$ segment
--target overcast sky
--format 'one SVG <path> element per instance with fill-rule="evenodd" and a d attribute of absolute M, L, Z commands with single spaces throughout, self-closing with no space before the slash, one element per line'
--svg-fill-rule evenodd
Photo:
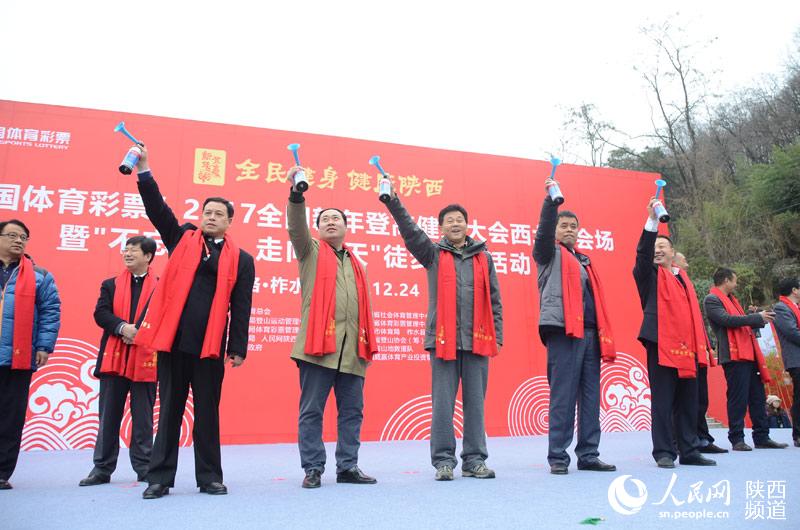
<path fill-rule="evenodd" d="M 666 2 L 574 2 L 410 0 L 398 1 L 309 0 L 267 1 L 71 1 L 3 0 L 0 5 L 0 99 L 114 110 L 541 159 L 559 148 L 566 109 L 584 102 L 596 104 L 603 118 L 634 134 L 649 129 L 650 109 L 644 84 L 633 66 L 646 66 L 652 57 L 640 27 L 673 18 L 685 31 L 685 38 L 693 43 L 717 39 L 696 58 L 714 93 L 724 94 L 759 82 L 766 74 L 781 74 L 800 23 L 800 1 L 747 2 L 682 0 Z"/>

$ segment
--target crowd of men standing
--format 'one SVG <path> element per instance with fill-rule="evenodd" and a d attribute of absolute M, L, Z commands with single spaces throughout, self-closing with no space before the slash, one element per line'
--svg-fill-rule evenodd
<path fill-rule="evenodd" d="M 150 168 L 145 146 L 137 166 L 139 192 L 147 214 L 170 255 L 160 279 L 151 267 L 157 251 L 155 240 L 137 235 L 126 242 L 121 273 L 102 282 L 93 318 L 103 331 L 94 375 L 99 379 L 99 427 L 91 470 L 80 486 L 108 484 L 118 463 L 120 427 L 128 395 L 133 422 L 129 458 L 138 480 L 149 483 L 142 496 L 151 500 L 168 494 L 175 481 L 181 425 L 190 387 L 193 393 L 195 417 L 193 431 L 196 485 L 201 493 L 226 495 L 220 453 L 219 407 L 226 360 L 233 369 L 245 362 L 255 272 L 254 259 L 230 237 L 235 207 L 222 196 L 205 199 L 200 226 L 181 224 L 163 198 Z M 769 438 L 765 386 L 771 379 L 755 331 L 772 322 L 780 342 L 784 365 L 794 384 L 792 416 L 794 445 L 800 447 L 800 286 L 797 278 L 781 279 L 774 311 L 742 308 L 734 294 L 738 280 L 734 270 L 720 267 L 702 304 L 714 339 L 712 346 L 685 258 L 675 251 L 672 240 L 659 232 L 652 198 L 637 249 L 633 274 L 644 314 L 638 338 L 645 348 L 652 399 L 652 455 L 659 468 L 673 468 L 677 459 L 681 465 L 713 466 L 716 462 L 702 454 L 728 452 L 714 443 L 705 418 L 708 405 L 708 370 L 721 363 L 727 383 L 728 438 L 734 451 L 753 451 L 744 439 L 745 414 L 749 410 L 754 448 L 777 449 L 788 447 Z M 358 465 L 366 371 L 377 349 L 366 270 L 346 245 L 347 217 L 343 208 L 325 207 L 315 220 L 318 237 L 313 238 L 306 219 L 305 194 L 292 186 L 287 203 L 288 233 L 298 260 L 301 291 L 301 324 L 291 355 L 298 368 L 300 390 L 298 441 L 304 488 L 320 488 L 327 459 L 321 429 L 325 405 L 332 390 L 337 404 L 336 483 L 376 484 Z M 426 270 L 429 297 L 424 347 L 430 356 L 433 415 L 429 448 L 436 481 L 451 481 L 458 466 L 453 419 L 457 392 L 461 386 L 464 415 L 461 477 L 493 479 L 496 472 L 489 468 L 484 416 L 490 359 L 500 353 L 503 343 L 503 309 L 495 265 L 486 244 L 467 235 L 468 211 L 458 203 L 445 206 L 437 216 L 442 239 L 433 242 L 415 222 L 393 190 L 386 205 L 408 250 Z M 615 362 L 616 348 L 600 272 L 588 256 L 577 251 L 578 214 L 563 210 L 545 193 L 533 253 L 538 272 L 539 334 L 547 352 L 547 377 L 550 388 L 548 454 L 551 474 L 567 475 L 574 432 L 577 470 L 611 472 L 617 467 L 600 460 L 600 365 Z M 0 221 L 0 489 L 7 489 L 19 455 L 32 375 L 53 354 L 60 325 L 61 303 L 53 277 L 26 253 L 31 231 L 21 220 Z M 158 430 L 153 440 L 153 412 L 157 391 L 160 402 Z M 289 170 L 290 180 L 300 168 Z"/>

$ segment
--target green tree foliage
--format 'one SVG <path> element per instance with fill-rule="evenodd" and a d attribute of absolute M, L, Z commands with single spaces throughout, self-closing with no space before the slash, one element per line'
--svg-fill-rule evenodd
<path fill-rule="evenodd" d="M 778 147 L 774 148 L 771 162 L 766 164 L 757 164 L 749 168 L 747 172 L 753 203 L 766 212 L 776 213 L 789 212 L 800 212 L 800 142 L 796 142 L 784 148 Z"/>
<path fill-rule="evenodd" d="M 736 270 L 739 282 L 738 295 L 744 305 L 766 305 L 775 299 L 774 286 L 781 277 L 800 276 L 800 36 L 798 32 L 796 57 L 790 60 L 783 82 L 774 81 L 770 88 L 759 87 L 731 95 L 714 108 L 693 106 L 685 103 L 706 100 L 701 87 L 682 82 L 682 91 L 674 103 L 666 98 L 660 76 L 666 75 L 663 70 L 651 69 L 644 77 L 665 117 L 662 124 L 654 124 L 654 145 L 638 150 L 613 144 L 606 162 L 611 167 L 660 173 L 671 185 L 664 190 L 673 220 L 669 225 L 677 248 L 687 256 L 699 298 L 703 297 L 712 283 L 710 279 L 717 267 L 724 266 Z M 698 73 L 685 67 L 692 62 L 687 48 L 659 36 L 658 45 L 674 69 L 669 75 L 678 79 Z M 667 114 L 668 109 L 678 109 L 674 115 Z"/>

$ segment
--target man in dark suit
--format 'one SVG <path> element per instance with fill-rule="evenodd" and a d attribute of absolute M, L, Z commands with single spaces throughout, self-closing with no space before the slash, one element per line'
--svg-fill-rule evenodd
<path fill-rule="evenodd" d="M 654 212 L 655 198 L 650 200 L 647 208 L 649 216 L 638 244 L 634 275 L 643 310 L 643 320 L 638 338 L 646 348 L 651 397 L 653 456 L 660 468 L 674 468 L 676 453 L 672 440 L 676 441 L 681 465 L 711 466 L 717 463 L 700 455 L 697 432 L 698 388 L 696 379 L 698 359 L 708 355 L 705 333 L 694 288 L 686 273 L 672 264 L 675 252 L 670 237 L 658 235 L 658 220 Z"/>
<path fill-rule="evenodd" d="M 791 377 L 793 384 L 793 397 L 791 410 L 792 424 L 792 435 L 795 447 L 800 447 L 800 306 L 800 280 L 796 278 L 784 278 L 778 283 L 779 302 L 774 305 L 775 318 L 774 323 L 780 344 L 784 367 Z"/>
<path fill-rule="evenodd" d="M 751 451 L 752 447 L 744 442 L 745 414 L 748 408 L 753 426 L 752 436 L 756 448 L 786 448 L 787 444 L 779 443 L 769 438 L 769 427 L 766 412 L 766 397 L 764 383 L 769 381 L 769 376 L 764 358 L 756 340 L 753 328 L 760 328 L 774 319 L 774 314 L 767 311 L 746 315 L 733 293 L 737 286 L 737 274 L 729 268 L 719 268 L 713 275 L 714 285 L 704 300 L 706 315 L 716 338 L 718 358 L 723 367 L 727 384 L 727 410 L 729 426 L 728 437 L 734 451 Z"/>
<path fill-rule="evenodd" d="M 713 454 L 722 453 L 727 453 L 728 450 L 720 447 L 715 444 L 715 439 L 710 433 L 706 416 L 709 405 L 708 382 L 708 367 L 717 365 L 709 346 L 709 366 L 704 366 L 700 364 L 698 366 L 697 378 L 698 390 L 698 403 L 697 428 L 700 445 L 700 452 Z M 680 252 L 676 252 L 673 264 L 687 272 L 690 265 L 685 255 Z"/>
<path fill-rule="evenodd" d="M 193 392 L 195 414 L 193 432 L 196 483 L 201 492 L 213 495 L 226 494 L 221 465 L 219 424 L 219 408 L 226 353 L 233 368 L 243 364 L 246 354 L 255 270 L 253 256 L 238 248 L 227 232 L 233 218 L 233 204 L 221 197 L 211 197 L 204 201 L 200 228 L 188 223 L 181 226 L 164 199 L 149 169 L 147 148 L 142 147 L 142 155 L 137 165 L 139 191 L 148 217 L 158 231 L 170 257 L 136 338 L 137 343 L 157 350 L 160 411 L 158 430 L 147 475 L 148 487 L 143 494 L 144 499 L 159 498 L 168 493 L 176 474 L 181 424 L 190 385 Z"/>
<path fill-rule="evenodd" d="M 125 269 L 121 274 L 103 281 L 94 314 L 95 321 L 103 330 L 94 376 L 100 380 L 99 399 L 99 428 L 94 451 L 94 467 L 87 477 L 80 481 L 79 486 L 92 486 L 107 483 L 116 468 L 119 449 L 119 435 L 126 399 L 129 393 L 132 424 L 130 451 L 131 465 L 136 472 L 138 481 L 143 481 L 146 475 L 152 447 L 153 410 L 156 392 L 154 352 L 133 347 L 132 342 L 140 325 L 156 282 L 149 268 L 157 249 L 155 239 L 143 236 L 136 236 L 127 240 L 122 256 Z"/>

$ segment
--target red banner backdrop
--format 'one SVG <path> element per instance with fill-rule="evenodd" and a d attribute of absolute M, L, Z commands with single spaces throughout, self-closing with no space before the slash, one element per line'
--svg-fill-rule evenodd
<path fill-rule="evenodd" d="M 377 199 L 378 174 L 366 161 L 379 153 L 409 211 L 433 239 L 439 237 L 436 215 L 444 205 L 457 201 L 469 210 L 470 236 L 487 241 L 497 267 L 504 307 L 505 343 L 500 356 L 492 360 L 486 408 L 487 433 L 494 436 L 543 434 L 547 428 L 546 354 L 537 334 L 538 302 L 535 267 L 531 255 L 545 178 L 551 170 L 547 162 L 390 144 L 309 134 L 83 109 L 0 101 L 0 218 L 20 217 L 32 230 L 28 253 L 55 276 L 62 300 L 62 327 L 56 353 L 34 379 L 23 444 L 25 448 L 91 448 L 97 428 L 97 382 L 90 374 L 101 332 L 91 317 L 101 281 L 122 269 L 120 251 L 126 238 L 142 233 L 158 238 L 143 211 L 134 176 L 123 176 L 116 170 L 131 142 L 112 130 L 120 120 L 148 146 L 152 170 L 167 201 L 181 221 L 197 222 L 203 198 L 222 194 L 237 208 L 231 232 L 238 244 L 256 257 L 256 279 L 247 362 L 239 369 L 226 371 L 221 408 L 223 444 L 296 441 L 298 372 L 288 355 L 299 323 L 300 296 L 297 269 L 285 226 L 285 207 L 289 190 L 285 172 L 293 163 L 286 144 L 300 142 L 300 158 L 313 182 L 306 196 L 310 216 L 325 205 L 348 211 L 348 241 L 367 268 L 381 352 L 367 370 L 363 440 L 427 439 L 431 412 L 429 363 L 423 345 L 427 289 L 424 272 L 406 250 L 386 209 Z M 650 394 L 641 345 L 635 340 L 642 317 L 631 270 L 656 175 L 562 164 L 557 175 L 567 200 L 565 206 L 578 214 L 582 226 L 577 247 L 592 257 L 605 282 L 619 356 L 616 364 L 602 367 L 602 424 L 604 430 L 650 429 Z M 335 439 L 335 406 L 331 401 L 325 422 L 325 439 Z M 167 258 L 161 245 L 154 267 L 161 271 Z M 188 444 L 192 415 L 188 407 L 183 439 Z"/>

